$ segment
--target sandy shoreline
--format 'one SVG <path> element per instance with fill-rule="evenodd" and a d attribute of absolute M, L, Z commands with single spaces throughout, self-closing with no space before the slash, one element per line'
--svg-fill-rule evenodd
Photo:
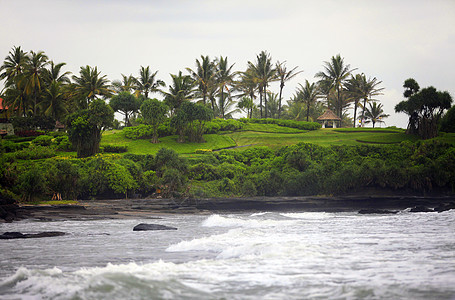
<path fill-rule="evenodd" d="M 19 207 L 18 212 L 24 218 L 40 221 L 75 220 L 117 219 L 158 218 L 167 214 L 203 214 L 249 212 L 282 211 L 334 212 L 357 211 L 364 209 L 400 210 L 419 206 L 434 208 L 442 204 L 454 202 L 455 196 L 385 196 L 381 195 L 367 196 L 349 195 L 351 196 L 340 196 L 322 197 L 318 196 L 300 197 L 270 197 L 236 198 L 186 199 L 120 199 L 98 200 L 80 200 L 78 205 L 52 205 L 40 206 L 24 205 Z"/>

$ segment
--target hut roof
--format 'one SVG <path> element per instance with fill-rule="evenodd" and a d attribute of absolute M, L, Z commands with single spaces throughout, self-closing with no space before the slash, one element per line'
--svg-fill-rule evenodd
<path fill-rule="evenodd" d="M 320 121 L 327 120 L 340 120 L 342 119 L 338 117 L 329 109 L 327 109 L 324 114 L 318 117 L 317 120 L 322 120 Z"/>

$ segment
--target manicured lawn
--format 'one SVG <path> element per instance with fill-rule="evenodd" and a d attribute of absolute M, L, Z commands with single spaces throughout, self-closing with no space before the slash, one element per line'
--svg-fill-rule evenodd
<path fill-rule="evenodd" d="M 156 154 L 160 148 L 165 147 L 170 148 L 181 154 L 188 153 L 193 153 L 198 149 L 211 149 L 211 150 L 223 148 L 232 147 L 236 145 L 232 138 L 226 135 L 209 134 L 204 136 L 206 143 L 178 143 L 176 140 L 178 136 L 169 136 L 160 138 L 160 143 L 156 144 L 151 143 L 149 139 L 143 139 L 133 140 L 125 138 L 121 131 L 108 131 L 103 134 L 101 146 L 106 145 L 128 146 L 128 153 L 141 154 Z"/>
<path fill-rule="evenodd" d="M 176 143 L 177 136 L 162 137 L 159 144 L 152 144 L 149 140 L 145 139 L 133 140 L 125 138 L 122 132 L 117 130 L 105 132 L 102 139 L 101 145 L 115 145 L 128 147 L 128 153 L 141 154 L 155 154 L 160 148 L 165 147 L 173 149 L 180 154 L 184 154 L 193 155 L 197 149 L 207 149 L 214 150 L 232 147 L 239 146 L 238 150 L 242 150 L 249 147 L 256 146 L 267 146 L 273 148 L 277 148 L 302 142 L 311 143 L 323 146 L 338 145 L 381 144 L 390 144 L 399 143 L 403 141 L 410 141 L 414 142 L 420 139 L 415 136 L 407 135 L 403 129 L 395 128 L 358 128 L 324 129 L 312 131 L 304 131 L 292 128 L 281 127 L 274 124 L 258 124 L 250 123 L 241 131 L 222 134 L 213 134 L 203 135 L 207 143 Z M 455 134 L 443 134 L 436 139 L 448 143 L 455 144 Z"/>

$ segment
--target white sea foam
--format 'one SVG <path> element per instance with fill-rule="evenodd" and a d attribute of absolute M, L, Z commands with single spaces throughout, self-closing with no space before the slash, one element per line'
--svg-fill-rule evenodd
<path fill-rule="evenodd" d="M 293 222 L 289 220 L 284 221 L 265 218 L 267 219 L 247 218 L 243 218 L 235 216 L 222 216 L 215 214 L 207 218 L 202 224 L 202 226 L 207 227 L 236 227 L 251 228 L 274 227 L 278 227 L 287 226 L 293 224 Z"/>

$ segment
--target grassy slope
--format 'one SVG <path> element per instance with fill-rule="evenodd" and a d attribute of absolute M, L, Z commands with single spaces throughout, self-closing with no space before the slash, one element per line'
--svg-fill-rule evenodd
<path fill-rule="evenodd" d="M 153 144 L 148 140 L 132 140 L 125 138 L 121 131 L 108 131 L 103 134 L 102 145 L 110 144 L 113 145 L 128 145 L 128 153 L 143 154 L 154 154 L 162 147 L 166 147 L 171 148 L 181 154 L 189 154 L 194 153 L 196 149 L 211 149 L 213 150 L 237 146 L 245 146 L 239 149 L 244 149 L 249 146 L 268 146 L 274 148 L 278 148 L 285 145 L 295 144 L 301 142 L 314 143 L 321 146 L 340 145 L 358 145 L 363 143 L 372 144 L 385 144 L 398 143 L 406 140 L 413 141 L 419 140 L 417 137 L 406 135 L 402 129 L 384 129 L 360 128 L 332 129 L 322 129 L 314 131 L 304 131 L 291 128 L 281 127 L 274 124 L 248 124 L 242 131 L 223 134 L 214 134 L 204 135 L 207 143 L 176 143 L 176 136 L 172 136 L 160 138 L 160 144 Z M 455 144 L 455 134 L 445 134 L 437 138 L 442 141 Z"/>

